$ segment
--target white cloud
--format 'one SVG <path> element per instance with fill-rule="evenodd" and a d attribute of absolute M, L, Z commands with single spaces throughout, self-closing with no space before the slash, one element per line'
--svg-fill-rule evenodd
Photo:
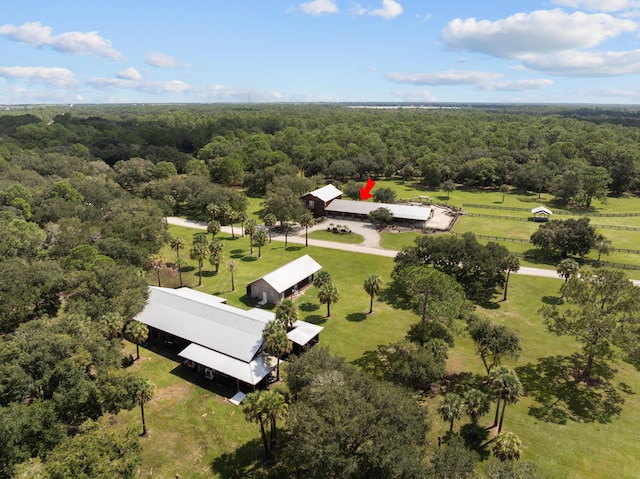
<path fill-rule="evenodd" d="M 77 83 L 72 72 L 66 68 L 50 67 L 0 67 L 0 76 L 9 79 L 17 79 L 43 83 L 59 88 L 68 88 L 76 85 Z"/>
<path fill-rule="evenodd" d="M 175 59 L 174 57 L 157 52 L 151 52 L 146 56 L 145 62 L 150 65 L 159 68 L 172 68 L 181 67 L 188 68 L 192 65 L 186 64 L 182 64 Z"/>
<path fill-rule="evenodd" d="M 428 85 L 432 86 L 449 85 L 474 85 L 496 80 L 504 76 L 500 73 L 484 72 L 468 70 L 450 70 L 441 72 L 417 74 L 405 74 L 392 72 L 385 75 L 389 80 L 398 83 L 407 83 L 417 85 Z"/>
<path fill-rule="evenodd" d="M 350 12 L 355 15 L 363 15 L 367 13 L 367 9 L 360 4 L 358 3 L 354 3 L 351 8 Z"/>
<path fill-rule="evenodd" d="M 451 21 L 442 32 L 442 38 L 450 48 L 473 51 L 504 58 L 519 58 L 527 54 L 545 54 L 567 50 L 593 47 L 606 40 L 637 29 L 637 25 L 634 21 L 615 18 L 607 14 L 586 14 L 582 12 L 566 13 L 560 9 L 535 11 L 528 14 L 519 13 L 498 21 L 478 20 L 474 18 L 462 19 L 458 18 Z"/>
<path fill-rule="evenodd" d="M 327 13 L 338 13 L 338 8 L 334 0 L 312 0 L 311 2 L 303 3 L 299 7 L 302 12 L 307 14 L 316 15 L 321 15 Z"/>
<path fill-rule="evenodd" d="M 48 89 L 44 90 L 35 90 L 22 87 L 13 87 L 6 89 L 0 89 L 0 103 L 7 104 L 47 103 L 73 103 L 86 101 L 82 94 L 63 90 L 53 91 Z"/>
<path fill-rule="evenodd" d="M 154 95 L 186 95 L 193 100 L 205 102 L 212 101 L 246 102 L 250 94 L 251 101 L 261 102 L 268 101 L 278 101 L 282 99 L 282 95 L 278 92 L 232 88 L 216 84 L 202 85 L 192 85 L 178 80 L 162 81 L 130 80 L 132 79 L 96 77 L 89 79 L 88 84 L 99 90 L 109 90 L 118 89 L 131 90 Z"/>
<path fill-rule="evenodd" d="M 519 91 L 536 90 L 548 87 L 555 83 L 549 79 L 523 79 L 521 80 L 509 81 L 491 82 L 486 84 L 480 85 L 480 89 L 487 91 Z"/>
<path fill-rule="evenodd" d="M 51 35 L 51 27 L 45 26 L 38 22 L 26 23 L 20 26 L 15 26 L 8 24 L 0 26 L 0 35 L 7 37 L 11 40 L 30 45 L 36 47 L 47 46 L 57 51 L 71 53 L 77 55 L 88 55 L 93 54 L 105 57 L 113 60 L 117 60 L 123 57 L 122 53 L 116 50 L 112 46 L 111 41 L 105 39 L 96 32 L 80 32 L 76 31 L 63 33 L 59 35 Z"/>
<path fill-rule="evenodd" d="M 393 95 L 400 98 L 404 101 L 411 102 L 434 102 L 438 101 L 438 98 L 427 90 L 411 90 L 409 91 L 399 91 L 393 92 Z"/>
<path fill-rule="evenodd" d="M 394 0 L 382 0 L 382 8 L 370 11 L 370 15 L 377 16 L 387 19 L 391 19 L 396 17 L 402 14 L 403 8 L 400 3 L 399 3 Z"/>
<path fill-rule="evenodd" d="M 552 0 L 554 4 L 576 8 L 581 8 L 592 11 L 607 11 L 612 12 L 617 11 L 621 11 L 640 7 L 640 1 L 636 0 Z"/>
<path fill-rule="evenodd" d="M 132 67 L 128 67 L 123 71 L 116 74 L 117 78 L 128 80 L 132 80 L 134 81 L 141 80 L 142 78 L 141 74 L 134 68 Z"/>
<path fill-rule="evenodd" d="M 552 55 L 526 55 L 521 59 L 524 66 L 529 68 L 559 75 L 574 77 L 604 77 L 636 74 L 640 73 L 640 50 L 622 52 L 597 52 L 575 51 L 560 52 Z"/>

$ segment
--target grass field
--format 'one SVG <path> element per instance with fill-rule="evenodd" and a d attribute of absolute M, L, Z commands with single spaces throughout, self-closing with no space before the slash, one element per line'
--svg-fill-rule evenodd
<path fill-rule="evenodd" d="M 637 439 L 640 428 L 640 372 L 625 362 L 613 364 L 616 371 L 606 387 L 588 389 L 569 380 L 565 374 L 579 345 L 570 337 L 555 337 L 546 331 L 536 310 L 544 303 L 556 303 L 561 281 L 515 275 L 510 280 L 509 301 L 478 310 L 478 314 L 515 329 L 522 337 L 523 355 L 518 361 L 508 365 L 517 369 L 528 396 L 506 409 L 505 430 L 515 432 L 523 442 L 523 460 L 533 460 L 548 477 L 579 478 L 636 477 L 640 466 L 640 443 Z M 249 477 L 259 446 L 258 426 L 245 422 L 241 409 L 223 402 L 233 391 L 211 389 L 211 385 L 183 371 L 172 358 L 141 348 L 144 359 L 132 367 L 150 378 L 158 387 L 156 398 L 145 409 L 152 437 L 143 439 L 143 462 L 139 477 L 173 477 L 178 472 L 182 477 L 205 478 Z M 201 290 L 226 297 L 230 304 L 245 308 L 252 307 L 252 301 L 244 297 L 244 286 L 252 280 L 306 253 L 310 255 L 331 273 L 340 292 L 340 301 L 331 307 L 331 318 L 326 318 L 326 306 L 318 304 L 316 288 L 306 289 L 296 300 L 302 319 L 322 325 L 321 343 L 352 362 L 378 346 L 402 339 L 410 325 L 419 319 L 411 311 L 398 310 L 379 300 L 374 303 L 374 315 L 366 315 L 369 299 L 363 288 L 364 277 L 372 273 L 380 275 L 387 285 L 393 264 L 393 259 L 296 245 L 285 248 L 283 243 L 275 242 L 263 248 L 262 257 L 249 256 L 248 238 L 236 238 L 220 235 L 225 244 L 225 255 L 238 263 L 235 292 L 230 291 L 230 274 L 226 269 L 215 275 L 207 264 Z M 448 361 L 449 373 L 482 374 L 484 370 L 469 338 L 459 337 Z M 433 413 L 438 398 L 428 398 L 432 421 L 431 439 L 444 434 L 449 426 Z M 110 418 L 115 427 L 124 427 L 131 423 L 140 424 L 138 409 Z M 194 230 L 171 226 L 171 235 L 184 237 L 189 246 Z M 190 260 L 191 268 L 184 273 L 185 285 L 197 285 L 197 269 Z M 163 286 L 178 286 L 176 271 L 164 270 Z M 492 411 L 480 423 L 491 424 Z M 163 251 L 168 259 L 176 256 L 167 248 Z M 155 284 L 155 275 L 149 274 L 149 283 Z M 180 256 L 188 257 L 188 247 Z"/>
<path fill-rule="evenodd" d="M 361 243 L 365 240 L 362 235 L 355 233 L 344 234 L 340 233 L 335 233 L 327 231 L 321 230 L 309 232 L 308 236 L 310 239 L 314 239 L 349 244 L 357 244 Z M 299 236 L 305 237 L 305 235 L 303 231 Z"/>

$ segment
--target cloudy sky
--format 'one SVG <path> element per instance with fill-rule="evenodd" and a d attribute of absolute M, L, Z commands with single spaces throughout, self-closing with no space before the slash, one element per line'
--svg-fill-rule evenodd
<path fill-rule="evenodd" d="M 229 102 L 293 102 L 343 101 L 360 102 L 459 102 L 640 103 L 640 0 L 464 0 L 190 0 L 176 1 L 112 0 L 101 2 L 73 0 L 44 1 L 16 0 L 0 16 L 0 103 Z"/>

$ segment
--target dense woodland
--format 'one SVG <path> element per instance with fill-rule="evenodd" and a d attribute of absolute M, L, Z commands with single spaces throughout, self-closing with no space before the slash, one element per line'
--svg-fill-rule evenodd
<path fill-rule="evenodd" d="M 141 406 L 153 395 L 147 380 L 126 372 L 120 339 L 144 342 L 146 332 L 132 319 L 145 303 L 147 286 L 140 272 L 170 238 L 163 218 L 170 214 L 234 222 L 243 218 L 248 196 L 264 198 L 264 212 L 283 222 L 299 220 L 304 211 L 298 196 L 330 179 L 352 192 L 354 184 L 370 177 L 417 179 L 434 188 L 451 182 L 460 188 L 499 188 L 502 184 L 536 193 L 551 192 L 560 204 L 588 209 L 594 200 L 640 191 L 640 113 L 628 110 L 533 107 L 496 107 L 424 110 L 366 110 L 341 106 L 159 106 L 49 107 L 8 111 L 0 117 L 0 410 L 0 477 L 38 473 L 45 477 L 134 477 L 140 446 L 134 432 L 116 437 L 96 422 L 104 413 Z M 309 447 L 283 450 L 287 472 L 322 473 L 321 477 L 474 477 L 477 459 L 455 440 L 438 452 L 429 467 L 422 468 L 418 457 L 426 445 L 426 413 L 414 400 L 399 399 L 398 386 L 423 391 L 443 377 L 446 352 L 457 332 L 454 321 L 466 321 L 490 376 L 519 392 L 508 371 L 499 371 L 500 358 L 518 356 L 520 346 L 509 330 L 498 331 L 474 318 L 472 302 L 486 301 L 517 267 L 509 265 L 509 251 L 497 245 L 480 246 L 471 235 L 456 242 L 425 238 L 398 256 L 394 273 L 399 298 L 423 316 L 404 343 L 380 346 L 376 360 L 354 368 L 320 350 L 304 362 L 292 364 L 288 381 L 292 397 L 289 439 Z M 476 395 L 480 415 L 488 389 L 444 400 L 440 414 L 453 422 Z M 558 334 L 572 334 L 565 318 L 550 308 L 544 313 Z M 339 416 L 351 427 L 341 438 L 326 424 Z M 573 277 L 566 287 L 569 298 L 587 295 Z M 517 477 L 536 477 L 534 466 L 523 464 Z M 493 477 L 508 477 L 507 469 L 517 467 L 508 462 Z M 316 452 L 325 447 L 334 460 L 325 462 Z M 503 399 L 502 413 L 513 397 L 496 393 Z M 437 475 L 448 467 L 458 475 Z M 602 354 L 601 343 L 587 350 Z M 348 407 L 366 409 L 362 417 Z M 366 430 L 372 422 L 385 430 Z M 313 368 L 329 372 L 309 376 Z M 353 455 L 337 455 L 352 447 Z M 390 440 L 401 434 L 402 445 Z M 412 268 L 416 263 L 433 268 Z M 468 254 L 463 262 L 455 254 Z M 327 409 L 337 416 L 325 417 Z"/>

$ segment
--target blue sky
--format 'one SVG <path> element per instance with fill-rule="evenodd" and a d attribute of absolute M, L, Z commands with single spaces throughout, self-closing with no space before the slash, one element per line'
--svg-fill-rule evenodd
<path fill-rule="evenodd" d="M 322 101 L 351 102 L 455 102 L 640 103 L 640 0 L 495 0 L 486 2 L 453 0 L 185 0 L 181 2 L 136 0 L 99 2 L 74 0 L 42 1 L 15 1 L 1 13 L 0 25 L 0 103 L 247 102 L 315 102 Z"/>

